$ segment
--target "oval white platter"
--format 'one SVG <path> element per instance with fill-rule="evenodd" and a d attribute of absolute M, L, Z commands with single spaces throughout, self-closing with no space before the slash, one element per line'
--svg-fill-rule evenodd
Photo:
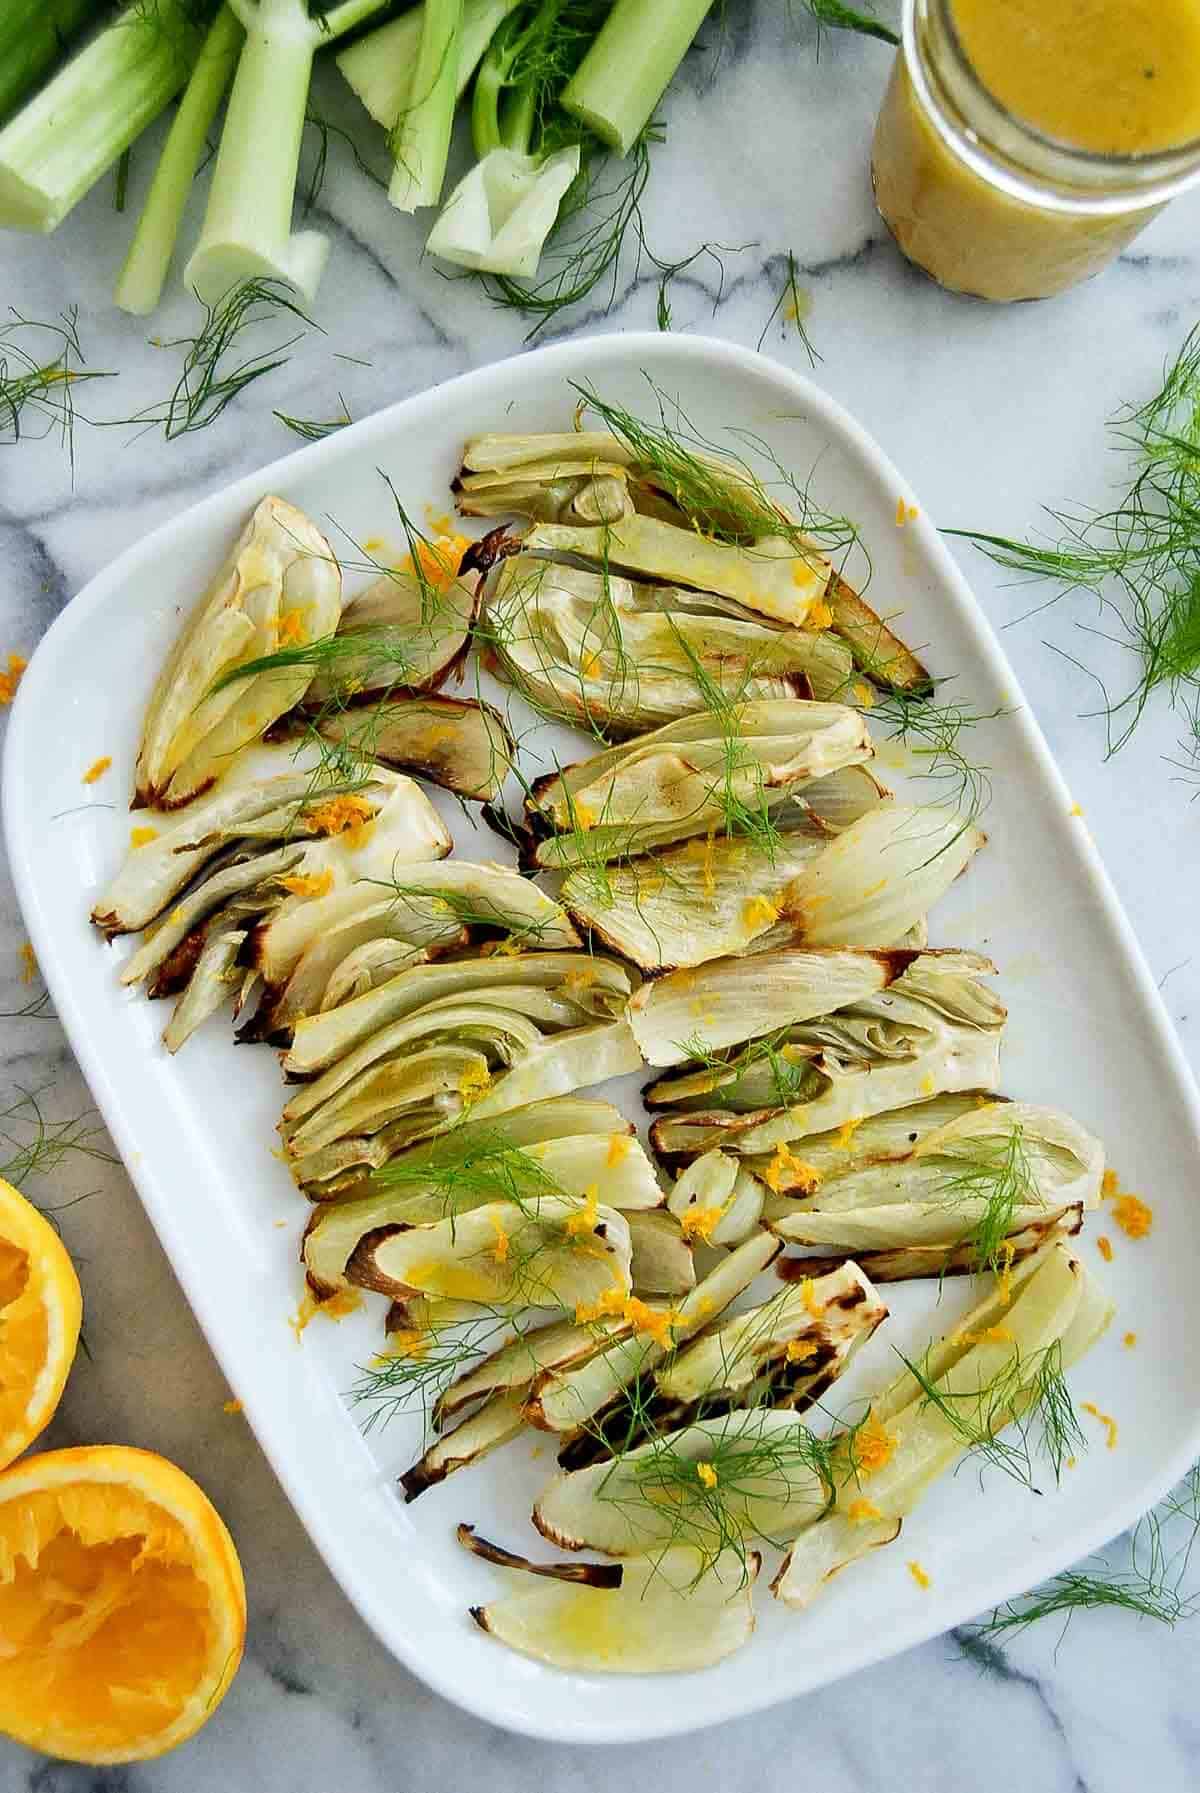
<path fill-rule="evenodd" d="M 1200 1102 L 1134 938 L 994 636 L 930 521 L 921 513 L 897 528 L 897 500 L 919 502 L 868 436 L 815 385 L 750 352 L 696 337 L 628 335 L 567 342 L 467 375 L 373 416 L 240 481 L 155 532 L 94 579 L 52 625 L 24 677 L 8 730 L 3 796 L 7 850 L 30 937 L 58 1014 L 181 1285 L 280 1480 L 336 1577 L 385 1645 L 435 1689 L 488 1720 L 532 1735 L 579 1742 L 643 1740 L 719 1722 L 811 1689 L 968 1619 L 1099 1547 L 1160 1496 L 1200 1452 L 1200 1212 Z M 1056 1489 L 1049 1474 L 1039 1496 L 969 1466 L 933 1489 L 897 1544 L 847 1571 L 805 1615 L 786 1612 L 768 1594 L 772 1554 L 757 1589 L 758 1627 L 749 1647 L 720 1666 L 688 1677 L 568 1676 L 506 1651 L 471 1623 L 467 1608 L 499 1592 L 506 1578 L 454 1544 L 458 1520 L 532 1556 L 552 1554 L 527 1523 L 532 1498 L 553 1467 L 551 1441 L 519 1440 L 405 1507 L 394 1479 L 420 1451 L 420 1418 L 400 1418 L 366 1436 L 344 1396 L 382 1337 L 380 1298 L 336 1326 L 318 1317 L 298 1339 L 288 1323 L 303 1292 L 296 1248 L 305 1206 L 272 1150 L 283 1091 L 273 1052 L 234 1044 L 227 1014 L 214 1018 L 175 1060 L 159 1044 L 166 1011 L 117 986 L 122 943 L 108 950 L 86 920 L 93 899 L 129 846 L 128 796 L 143 704 L 174 633 L 257 499 L 274 491 L 304 508 L 341 543 L 401 539 L 382 471 L 414 517 L 445 511 L 464 438 L 479 432 L 569 428 L 578 381 L 646 416 L 658 409 L 648 380 L 715 442 L 732 428 L 759 438 L 828 508 L 855 519 L 874 565 L 869 598 L 969 708 L 1000 714 L 965 737 L 966 752 L 990 769 L 989 844 L 933 916 L 931 944 L 978 948 L 995 958 L 1010 1015 L 1002 1087 L 1006 1093 L 1064 1107 L 1103 1138 L 1125 1182 L 1154 1203 L 1153 1235 L 1099 1262 L 1094 1217 L 1080 1248 L 1119 1302 L 1114 1328 L 1071 1377 L 1074 1392 L 1119 1420 L 1117 1449 L 1092 1425 L 1090 1451 Z M 840 1402 L 887 1379 L 896 1358 L 952 1323 L 970 1294 L 965 1281 L 887 1288 L 892 1314 L 835 1392 Z M 504 858 L 502 844 L 438 796 L 464 857 Z M 585 739 L 549 729 L 525 749 L 580 757 Z M 895 748 L 882 752 L 883 777 L 904 788 Z M 113 770 L 89 787 L 81 775 L 102 754 Z M 919 1558 L 933 1585 L 921 1592 L 905 1565 Z"/>

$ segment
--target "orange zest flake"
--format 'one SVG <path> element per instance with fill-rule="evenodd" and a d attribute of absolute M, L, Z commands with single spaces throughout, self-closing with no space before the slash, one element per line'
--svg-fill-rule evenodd
<path fill-rule="evenodd" d="M 1099 1235 L 1096 1240 L 1097 1248 L 1105 1262 L 1111 1262 L 1113 1258 L 1113 1249 L 1111 1241 L 1106 1235 Z"/>
<path fill-rule="evenodd" d="M 465 535 L 455 534 L 438 534 L 433 542 L 418 542 L 415 551 L 415 565 L 413 554 L 407 557 L 406 568 L 415 572 L 419 578 L 439 591 L 446 591 L 458 576 L 463 558 L 470 544 Z"/>
<path fill-rule="evenodd" d="M 912 1559 L 907 1564 L 908 1570 L 917 1586 L 923 1591 L 928 1591 L 931 1586 L 931 1579 L 919 1561 Z"/>
<path fill-rule="evenodd" d="M 598 821 L 597 813 L 585 802 L 581 800 L 574 800 L 570 806 L 570 815 L 575 825 L 581 830 L 586 831 L 594 827 Z"/>
<path fill-rule="evenodd" d="M 447 536 L 452 533 L 453 525 L 450 516 L 445 513 L 435 513 L 432 505 L 426 504 L 423 509 L 427 527 L 434 536 Z"/>
<path fill-rule="evenodd" d="M 965 1331 L 957 1335 L 960 1340 L 969 1344 L 1000 1343 L 1011 1343 L 1015 1341 L 1015 1336 L 1011 1328 L 1002 1324 L 996 1324 L 977 1331 Z"/>
<path fill-rule="evenodd" d="M 567 1217 L 564 1230 L 568 1237 L 594 1234 L 598 1220 L 599 1192 L 598 1184 L 593 1183 L 587 1187 L 584 1193 L 584 1206 Z"/>
<path fill-rule="evenodd" d="M 492 1249 L 492 1256 L 497 1264 L 504 1264 L 508 1259 L 511 1241 L 508 1233 L 499 1217 L 493 1213 L 488 1216 L 496 1236 L 494 1245 Z"/>
<path fill-rule="evenodd" d="M 282 612 L 276 620 L 274 626 L 274 635 L 276 648 L 282 648 L 292 645 L 304 645 L 307 637 L 305 618 L 308 606 Z"/>
<path fill-rule="evenodd" d="M 686 858 L 699 861 L 702 868 L 702 882 L 704 894 L 711 898 L 715 892 L 715 874 L 713 864 L 715 852 L 715 831 L 710 830 L 702 840 L 694 838 L 685 842 L 684 853 Z"/>
<path fill-rule="evenodd" d="M 278 883 L 291 894 L 304 898 L 321 898 L 329 894 L 333 887 L 334 877 L 332 868 L 328 867 L 316 874 L 307 874 L 299 873 L 279 878 Z"/>
<path fill-rule="evenodd" d="M 845 1121 L 836 1131 L 834 1143 L 839 1150 L 850 1152 L 854 1135 L 861 1126 L 863 1117 L 859 1117 Z"/>
<path fill-rule="evenodd" d="M 870 709 L 874 707 L 876 700 L 873 688 L 864 680 L 856 681 L 852 688 L 852 694 L 856 702 L 861 708 Z"/>
<path fill-rule="evenodd" d="M 822 1318 L 825 1311 L 823 1304 L 816 1298 L 814 1280 L 810 1276 L 800 1283 L 800 1299 L 807 1312 L 814 1318 Z"/>
<path fill-rule="evenodd" d="M 490 1088 L 492 1080 L 491 1075 L 485 1064 L 469 1066 L 463 1073 L 459 1080 L 458 1091 L 465 1104 L 470 1104 L 481 1098 Z"/>
<path fill-rule="evenodd" d="M 581 657 L 580 668 L 582 676 L 586 679 L 593 678 L 600 668 L 602 663 L 600 652 L 590 652 Z"/>
<path fill-rule="evenodd" d="M 6 706 L 11 704 L 22 676 L 28 663 L 24 657 L 10 652 L 7 663 L 7 671 L 0 672 L 0 705 Z"/>
<path fill-rule="evenodd" d="M 805 1195 L 814 1193 L 819 1187 L 822 1179 L 819 1171 L 794 1155 L 782 1141 L 776 1148 L 775 1153 L 763 1172 L 763 1179 L 774 1193 L 778 1193 L 786 1186 L 790 1190 L 798 1190 Z"/>
<path fill-rule="evenodd" d="M 373 1363 L 377 1366 L 384 1366 L 392 1359 L 407 1358 L 418 1360 L 427 1356 L 431 1346 L 433 1336 L 431 1331 L 419 1328 L 400 1328 L 389 1335 L 387 1347 L 375 1356 Z"/>
<path fill-rule="evenodd" d="M 143 825 L 132 828 L 130 834 L 130 846 L 136 849 L 148 844 L 158 837 L 158 829 L 148 825 Z"/>
<path fill-rule="evenodd" d="M 318 1302 L 310 1291 L 306 1291 L 294 1315 L 290 1317 L 288 1323 L 298 1340 L 317 1313 L 335 1322 L 361 1307 L 361 1291 L 352 1288 L 340 1291 L 325 1301 Z"/>
<path fill-rule="evenodd" d="M 1105 1428 L 1106 1436 L 1106 1448 L 1112 1450 L 1116 1448 L 1118 1437 L 1118 1425 L 1116 1420 L 1111 1416 L 1101 1411 L 1093 1402 L 1081 1402 L 1081 1409 L 1094 1418 Z"/>
<path fill-rule="evenodd" d="M 1084 814 L 1081 804 L 1074 803 L 1068 812 L 1071 817 L 1075 817 L 1082 818 Z"/>
<path fill-rule="evenodd" d="M 756 930 L 770 926 L 779 917 L 780 909 L 765 896 L 757 895 L 748 900 L 743 906 L 742 919 L 744 927 L 748 930 Z"/>
<path fill-rule="evenodd" d="M 231 1415 L 240 1414 L 243 1410 L 243 1402 L 239 1399 L 230 1399 L 223 1403 L 223 1412 L 227 1415 Z"/>
<path fill-rule="evenodd" d="M 854 1436 L 852 1447 L 855 1470 L 859 1478 L 866 1478 L 876 1473 L 888 1463 L 894 1454 L 898 1441 L 896 1435 L 888 1431 L 869 1411 Z"/>
<path fill-rule="evenodd" d="M 906 522 L 906 506 L 904 498 L 901 496 L 897 498 L 896 506 L 895 519 L 896 526 L 902 528 Z"/>
<path fill-rule="evenodd" d="M 112 757 L 107 755 L 96 759 L 82 776 L 82 781 L 86 786 L 96 783 L 112 766 Z"/>
<path fill-rule="evenodd" d="M 830 629 L 834 620 L 833 613 L 829 605 L 822 600 L 817 600 L 810 607 L 804 620 L 806 629 L 818 632 Z"/>
<path fill-rule="evenodd" d="M 627 1296 L 624 1288 L 618 1283 L 611 1288 L 604 1290 L 594 1301 L 577 1303 L 575 1310 L 575 1320 L 577 1324 L 587 1324 L 606 1317 L 616 1317 L 622 1315 Z"/>
<path fill-rule="evenodd" d="M 1101 1185 L 1101 1200 L 1108 1200 L 1113 1199 L 1120 1194 L 1120 1186 L 1118 1174 L 1114 1169 L 1110 1168 L 1103 1173 Z"/>
<path fill-rule="evenodd" d="M 595 983 L 597 974 L 592 968 L 584 967 L 568 972 L 562 981 L 562 988 L 569 993 L 580 993 L 585 991 Z"/>
<path fill-rule="evenodd" d="M 632 1142 L 629 1134 L 612 1134 L 610 1139 L 605 1162 L 607 1168 L 615 1168 L 621 1164 L 630 1153 Z"/>
<path fill-rule="evenodd" d="M 684 1241 L 689 1243 L 696 1239 L 708 1242 L 725 1211 L 724 1205 L 703 1207 L 698 1204 L 694 1204 L 686 1209 L 680 1220 L 680 1228 Z"/>
<path fill-rule="evenodd" d="M 711 1490 L 717 1486 L 718 1480 L 718 1475 L 715 1465 L 708 1461 L 699 1461 L 696 1466 L 697 1478 L 704 1487 Z"/>
<path fill-rule="evenodd" d="M 1137 1343 L 1137 1333 L 1133 1331 L 1127 1331 L 1123 1336 L 1122 1343 L 1125 1348 L 1130 1349 L 1134 1348 Z"/>
<path fill-rule="evenodd" d="M 362 828 L 366 823 L 374 819 L 373 806 L 362 796 L 351 794 L 340 794 L 308 810 L 306 819 L 315 833 L 327 835 L 335 835 L 349 830 Z"/>
<path fill-rule="evenodd" d="M 1153 1221 L 1153 1209 L 1133 1193 L 1123 1193 L 1115 1201 L 1112 1211 L 1112 1217 L 1129 1238 L 1137 1239 L 1150 1234 Z"/>
<path fill-rule="evenodd" d="M 791 1339 L 785 1349 L 785 1358 L 788 1363 L 795 1363 L 804 1361 L 816 1354 L 820 1348 L 817 1341 L 809 1339 Z"/>
<path fill-rule="evenodd" d="M 26 941 L 19 946 L 18 955 L 21 965 L 20 978 L 21 984 L 28 985 L 34 982 L 38 973 L 38 967 L 35 953 L 30 942 Z"/>
<path fill-rule="evenodd" d="M 631 1296 L 624 1300 L 621 1311 L 623 1316 L 633 1327 L 636 1332 L 646 1333 L 658 1344 L 664 1348 L 669 1348 L 672 1342 L 672 1327 L 677 1316 L 673 1309 L 661 1310 L 653 1308 L 639 1298 Z"/>
<path fill-rule="evenodd" d="M 846 1510 L 846 1518 L 853 1524 L 865 1524 L 881 1519 L 883 1515 L 880 1509 L 872 1502 L 864 1498 L 858 1498 L 849 1504 Z"/>

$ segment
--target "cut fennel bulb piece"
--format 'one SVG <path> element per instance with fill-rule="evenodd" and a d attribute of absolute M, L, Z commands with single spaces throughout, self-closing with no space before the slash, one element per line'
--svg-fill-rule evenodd
<path fill-rule="evenodd" d="M 186 0 L 141 0 L 127 7 L 114 22 L 82 48 L 0 132 L 0 227 L 50 233 L 182 87 L 201 41 Z"/>
<path fill-rule="evenodd" d="M 562 199 L 579 173 L 580 147 L 575 145 L 542 158 L 501 147 L 492 150 L 468 172 L 448 199 L 427 240 L 427 250 L 445 260 L 473 270 L 527 279 L 535 274 L 544 243 L 557 218 Z"/>
<path fill-rule="evenodd" d="M 302 0 L 231 0 L 232 9 L 247 31 L 229 99 L 202 232 L 185 272 L 185 280 L 204 304 L 214 304 L 233 286 L 249 278 L 277 279 L 293 287 L 310 304 L 329 253 L 328 239 L 314 230 L 291 231 L 291 218 L 313 59 L 317 49 L 380 9 L 385 0 L 344 0 L 316 20 Z"/>
<path fill-rule="evenodd" d="M 148 315 L 157 306 L 175 247 L 183 212 L 204 151 L 208 132 L 232 76 L 244 35 L 241 23 L 227 4 L 217 15 L 194 66 L 165 143 L 114 293 L 116 305 L 135 315 Z"/>
<path fill-rule="evenodd" d="M 389 200 L 398 210 L 409 212 L 440 202 L 456 102 L 463 0 L 426 0 L 408 100 L 388 141 L 395 163 L 389 188 Z"/>
<path fill-rule="evenodd" d="M 413 90 L 413 71 L 423 29 L 424 9 L 420 4 L 362 36 L 336 56 L 337 67 L 372 118 L 388 132 L 394 129 L 408 106 Z M 461 100 L 484 53 L 502 22 L 522 0 L 464 0 L 458 51 L 456 97 Z"/>

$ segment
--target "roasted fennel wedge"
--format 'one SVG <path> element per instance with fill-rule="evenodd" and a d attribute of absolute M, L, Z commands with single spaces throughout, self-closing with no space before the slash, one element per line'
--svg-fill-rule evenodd
<path fill-rule="evenodd" d="M 539 1576 L 538 1584 L 470 1609 L 477 1624 L 490 1635 L 519 1652 L 573 1673 L 686 1673 L 723 1660 L 748 1642 L 755 1624 L 751 1592 L 762 1562 L 757 1553 L 729 1552 L 710 1561 L 685 1545 L 621 1563 L 617 1583 L 598 1585 L 580 1575 L 570 1578 L 555 1576 L 543 1565 L 519 1564 Z"/>
<path fill-rule="evenodd" d="M 336 630 L 341 611 L 341 572 L 327 540 L 301 511 L 275 496 L 262 499 L 178 637 L 155 686 L 143 725 L 136 770 L 137 799 L 142 804 L 171 809 L 189 802 L 227 773 L 235 756 L 303 698 L 312 681 L 314 668 L 301 657 L 297 665 L 242 675 L 241 668 L 276 652 L 284 642 L 303 648 Z"/>
<path fill-rule="evenodd" d="M 601 880 L 580 870 L 564 879 L 560 899 L 579 924 L 646 971 L 692 967 L 726 955 L 784 945 L 889 947 L 907 944 L 907 935 L 969 863 L 985 838 L 951 811 L 882 802 L 835 836 L 803 802 L 776 819 L 773 837 L 767 846 L 742 835 L 713 836 L 613 865 Z"/>
<path fill-rule="evenodd" d="M 1065 1114 L 1020 1102 L 979 1106 L 919 1137 L 905 1156 L 825 1174 L 807 1165 L 807 1193 L 772 1196 L 766 1222 L 788 1242 L 852 1254 L 908 1247 L 975 1245 L 979 1267 L 998 1267 L 1012 1238 L 1035 1226 L 1067 1222 L 1072 1210 L 1098 1205 L 1105 1159 L 1100 1144 Z"/>
<path fill-rule="evenodd" d="M 787 1158 L 779 1150 L 839 1128 L 847 1142 L 868 1118 L 932 1097 L 992 1090 L 999 1080 L 999 1048 L 1007 1010 L 979 979 L 995 970 L 985 958 L 956 951 L 926 951 L 904 955 L 829 952 L 824 986 L 832 991 L 835 970 L 857 958 L 894 967 L 893 978 L 880 974 L 874 989 L 792 1023 L 783 1018 L 789 1004 L 794 1011 L 810 988 L 814 1004 L 820 994 L 806 963 L 821 956 L 814 951 L 755 954 L 658 979 L 635 1027 L 648 1059 L 679 1063 L 692 1056 L 692 1067 L 648 1086 L 646 1107 L 673 1111 L 656 1119 L 650 1135 L 657 1154 L 675 1164 L 717 1147 L 765 1164 L 776 1161 L 776 1177 L 786 1178 Z M 736 993 L 752 989 L 760 1026 L 779 1015 L 779 1025 L 738 1052 L 709 1048 L 712 1034 L 736 1029 Z M 780 986 L 762 967 L 779 963 L 796 984 Z M 725 999 L 725 1008 L 713 1007 L 713 996 Z M 757 969 L 755 983 L 740 981 Z"/>
<path fill-rule="evenodd" d="M 714 714 L 710 709 L 666 724 L 645 735 L 536 781 L 526 806 L 532 828 L 546 835 L 537 848 L 537 863 L 555 870 L 596 863 L 728 828 L 739 832 L 744 819 L 764 816 L 772 806 L 823 777 L 867 760 L 873 752 L 862 716 L 843 705 L 780 699 L 751 702 Z"/>
<path fill-rule="evenodd" d="M 984 1463 L 1032 1486 L 1039 1450 L 1055 1480 L 1081 1437 L 1061 1375 L 1101 1337 L 1114 1310 L 1082 1265 L 1061 1243 L 1053 1243 L 1021 1266 L 1022 1276 L 1007 1299 L 1003 1284 L 943 1340 L 933 1343 L 922 1361 L 906 1368 L 872 1405 L 867 1421 L 840 1446 L 839 1485 L 829 1510 L 796 1538 L 772 1589 L 789 1606 L 806 1607 L 830 1578 L 898 1529 L 931 1485 L 971 1451 Z M 1004 1438 L 1008 1427 L 1016 1427 L 1015 1441 Z"/>
<path fill-rule="evenodd" d="M 852 670 L 850 651 L 831 633 L 771 624 L 731 600 L 697 592 L 637 583 L 616 575 L 520 554 L 502 560 L 486 594 L 482 634 L 511 682 L 541 712 L 612 738 L 629 737 L 693 712 L 715 697 L 730 702 L 790 697 L 846 698 Z"/>

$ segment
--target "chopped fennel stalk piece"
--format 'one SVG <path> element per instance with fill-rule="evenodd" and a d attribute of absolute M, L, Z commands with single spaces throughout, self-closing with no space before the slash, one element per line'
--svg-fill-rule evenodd
<path fill-rule="evenodd" d="M 208 132 L 230 82 L 244 38 L 243 27 L 228 3 L 221 7 L 197 57 L 163 148 L 114 292 L 115 304 L 134 315 L 149 315 L 159 302 L 191 187 L 206 148 Z"/>
<path fill-rule="evenodd" d="M 201 235 L 185 270 L 185 281 L 206 305 L 216 303 L 230 288 L 247 279 L 276 279 L 296 289 L 307 303 L 312 300 L 328 255 L 328 241 L 316 231 L 292 232 L 292 211 L 313 59 L 317 49 L 379 11 L 385 0 L 342 0 L 315 18 L 304 0 L 228 0 L 246 32 L 231 90 Z"/>
<path fill-rule="evenodd" d="M 51 232 L 182 88 L 203 39 L 190 0 L 133 0 L 110 25 L 84 45 L 0 131 L 0 227 L 39 232 Z"/>
<path fill-rule="evenodd" d="M 409 212 L 439 203 L 444 178 L 457 95 L 463 0 L 424 0 L 419 41 L 407 102 L 390 134 L 389 145 L 395 164 L 389 188 L 389 201 L 399 210 Z"/>
<path fill-rule="evenodd" d="M 681 1673 L 708 1667 L 726 1658 L 749 1642 L 755 1623 L 751 1594 L 762 1561 L 758 1554 L 729 1551 L 708 1561 L 700 1551 L 682 1546 L 627 1560 L 616 1569 L 621 1579 L 614 1585 L 583 1585 L 587 1565 L 581 1567 L 573 1585 L 565 1579 L 540 1580 L 536 1586 L 469 1609 L 483 1631 L 522 1654 L 572 1673 Z"/>
<path fill-rule="evenodd" d="M 648 7 L 643 0 L 616 0 L 607 20 L 562 95 L 562 108 L 622 156 L 628 155 L 645 128 L 711 8 L 712 0 L 660 0 Z"/>
<path fill-rule="evenodd" d="M 4 120 L 29 93 L 33 91 L 62 54 L 66 44 L 91 16 L 102 10 L 101 0 L 10 0 L 0 11 L 0 123 Z"/>
<path fill-rule="evenodd" d="M 177 639 L 157 681 L 144 722 L 137 764 L 137 792 L 140 803 L 171 809 L 191 801 L 226 773 L 234 756 L 295 705 L 312 681 L 312 666 L 273 668 L 255 676 L 246 664 L 274 650 L 283 634 L 302 646 L 334 631 L 341 609 L 341 573 L 328 542 L 303 513 L 280 498 L 263 498 Z"/>
<path fill-rule="evenodd" d="M 561 202 L 579 173 L 580 151 L 577 144 L 539 158 L 502 146 L 493 149 L 465 175 L 448 198 L 426 242 L 426 251 L 463 268 L 518 278 L 531 278 L 536 272 L 544 244 L 557 219 Z"/>
<path fill-rule="evenodd" d="M 372 118 L 389 133 L 396 127 L 412 100 L 414 70 L 423 28 L 424 7 L 416 4 L 399 17 L 375 28 L 337 54 L 337 67 Z M 524 0 L 464 0 L 458 47 L 456 97 L 461 100 L 484 53 L 505 18 Z"/>

